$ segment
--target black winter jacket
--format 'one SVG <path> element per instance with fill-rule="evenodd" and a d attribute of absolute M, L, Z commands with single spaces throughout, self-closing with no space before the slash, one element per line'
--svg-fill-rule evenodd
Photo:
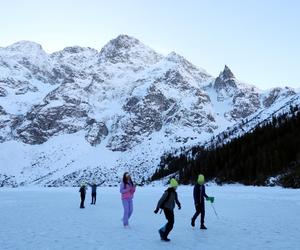
<path fill-rule="evenodd" d="M 195 184 L 193 192 L 194 200 L 195 205 L 204 204 L 204 199 L 205 201 L 204 197 L 207 198 L 209 197 L 206 194 L 205 189 L 205 185 L 201 185 L 197 183 L 198 184 Z"/>

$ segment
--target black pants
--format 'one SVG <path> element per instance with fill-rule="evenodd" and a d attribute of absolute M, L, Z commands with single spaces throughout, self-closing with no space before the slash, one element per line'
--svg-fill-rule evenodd
<path fill-rule="evenodd" d="M 92 193 L 92 200 L 91 204 L 96 204 L 96 192 Z"/>
<path fill-rule="evenodd" d="M 81 199 L 80 208 L 84 208 L 85 195 L 83 194 L 80 195 Z"/>
<path fill-rule="evenodd" d="M 204 202 L 200 202 L 202 203 L 200 205 L 196 205 L 195 207 L 196 211 L 193 217 L 192 218 L 193 221 L 195 222 L 195 221 L 201 212 L 201 225 L 205 224 L 204 223 L 205 213 L 205 207 Z"/>
<path fill-rule="evenodd" d="M 162 211 L 164 211 L 165 216 L 167 220 L 167 223 L 164 228 L 164 236 L 167 237 L 170 232 L 173 228 L 174 224 L 174 211 L 170 209 L 166 209 L 166 208 Z"/>

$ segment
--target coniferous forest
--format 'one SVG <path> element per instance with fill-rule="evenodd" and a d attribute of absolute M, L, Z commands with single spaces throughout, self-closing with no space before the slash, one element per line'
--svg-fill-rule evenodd
<path fill-rule="evenodd" d="M 188 151 L 182 151 L 182 153 L 176 156 L 170 154 L 164 155 L 161 159 L 160 167 L 152 176 L 151 180 L 156 180 L 172 174 L 177 174 L 180 182 L 184 184 L 193 183 L 199 173 L 205 174 L 207 180 L 215 180 L 218 184 L 229 183 L 241 183 L 247 185 L 280 185 L 284 187 L 300 188 L 300 111 L 298 106 L 294 107 L 290 107 L 290 112 L 277 117 L 273 117 L 271 121 L 257 127 L 251 132 L 234 139 L 226 144 L 216 146 L 212 145 L 207 148 L 197 146 Z"/>

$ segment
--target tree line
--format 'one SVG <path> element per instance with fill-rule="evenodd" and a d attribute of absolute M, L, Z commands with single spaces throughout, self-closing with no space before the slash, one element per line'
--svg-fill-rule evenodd
<path fill-rule="evenodd" d="M 209 147 L 196 146 L 187 151 L 183 151 L 177 155 L 167 154 L 162 157 L 159 167 L 151 178 L 151 181 L 163 178 L 163 177 L 176 174 L 180 182 L 184 184 L 189 184 L 194 182 L 200 173 L 204 174 L 208 180 L 215 180 L 218 184 L 229 183 L 241 183 L 247 185 L 281 185 L 285 187 L 300 188 L 300 111 L 298 106 L 291 106 L 290 111 L 277 117 L 273 117 L 271 121 L 257 127 L 252 131 L 232 140 L 225 144 L 214 143 Z"/>

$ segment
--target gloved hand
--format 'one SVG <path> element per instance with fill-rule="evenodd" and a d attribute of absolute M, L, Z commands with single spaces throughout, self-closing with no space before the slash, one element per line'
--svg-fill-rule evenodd
<path fill-rule="evenodd" d="M 178 209 L 181 210 L 181 205 L 178 205 Z"/>
<path fill-rule="evenodd" d="M 214 203 L 214 201 L 215 197 L 207 197 L 206 200 L 212 202 L 210 203 Z"/>
<path fill-rule="evenodd" d="M 157 214 L 159 210 L 157 207 L 154 211 L 155 214 Z"/>

